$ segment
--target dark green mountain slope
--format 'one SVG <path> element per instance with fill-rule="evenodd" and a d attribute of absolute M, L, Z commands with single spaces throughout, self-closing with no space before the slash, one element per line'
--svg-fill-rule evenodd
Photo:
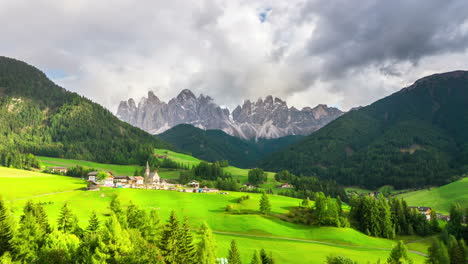
<path fill-rule="evenodd" d="M 108 162 L 120 164 L 142 162 L 155 147 L 168 147 L 167 144 L 139 129 L 133 127 L 119 120 L 103 107 L 75 93 L 69 92 L 53 83 L 39 70 L 23 62 L 0 56 L 0 164 L 10 166 L 18 166 L 18 159 L 19 153 L 32 153 L 38 155 L 83 159 L 100 162 Z"/>
<path fill-rule="evenodd" d="M 220 130 L 203 130 L 187 124 L 183 124 L 174 127 L 159 135 L 160 138 L 174 145 L 179 149 L 190 153 L 197 158 L 209 161 L 229 160 L 230 164 L 244 168 L 252 166 L 261 158 L 270 153 L 277 151 L 286 146 L 298 141 L 303 136 L 291 136 L 275 139 L 261 139 L 257 142 L 247 141 L 241 139 L 227 134 Z"/>
<path fill-rule="evenodd" d="M 303 140 L 281 151 L 270 156 L 261 162 L 261 167 L 276 170 L 288 169 L 297 174 L 317 174 L 323 178 L 330 178 L 347 185 L 359 185 L 371 188 L 387 184 L 400 188 L 443 184 L 453 180 L 455 176 L 468 172 L 468 71 L 457 71 L 448 73 L 432 75 L 417 81 L 413 85 L 361 109 L 349 112 Z"/>

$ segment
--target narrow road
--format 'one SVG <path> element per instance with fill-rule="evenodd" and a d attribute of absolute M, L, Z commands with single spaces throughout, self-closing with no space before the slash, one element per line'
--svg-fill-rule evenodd
<path fill-rule="evenodd" d="M 256 238 L 261 238 L 272 239 L 289 241 L 300 242 L 327 245 L 331 246 L 348 247 L 360 249 L 368 249 L 381 250 L 390 251 L 393 249 L 391 248 L 382 248 L 370 247 L 358 246 L 354 245 L 340 244 L 328 242 L 319 241 L 302 239 L 290 238 L 278 237 L 268 236 L 254 235 L 238 233 L 227 232 L 217 231 L 211 231 L 216 234 L 220 234 L 238 236 Z M 427 255 L 421 252 L 410 250 L 407 251 L 421 256 L 427 257 Z M 414 242 L 405 243 L 407 244 L 412 243 L 418 241 L 412 241 Z"/>
<path fill-rule="evenodd" d="M 82 189 L 76 189 L 74 190 L 70 190 L 57 192 L 49 193 L 38 195 L 26 197 L 19 198 L 11 200 L 6 200 L 10 202 L 21 200 L 34 198 L 39 197 L 58 194 L 64 193 L 73 192 L 81 190 Z"/>

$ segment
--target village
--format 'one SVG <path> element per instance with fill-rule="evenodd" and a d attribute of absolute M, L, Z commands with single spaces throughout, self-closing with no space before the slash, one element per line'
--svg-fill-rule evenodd
<path fill-rule="evenodd" d="M 200 187 L 200 183 L 195 180 L 190 181 L 188 184 L 184 185 L 177 183 L 173 183 L 166 179 L 162 179 L 158 174 L 157 170 L 151 171 L 148 162 L 147 164 L 144 176 L 115 176 L 109 171 L 94 171 L 87 174 L 87 189 L 91 191 L 96 191 L 103 187 L 122 188 L 145 189 L 162 190 L 197 193 L 213 193 L 228 194 L 225 192 L 220 192 L 218 189 L 205 187 Z M 106 173 L 105 177 L 100 177 L 102 173 Z"/>

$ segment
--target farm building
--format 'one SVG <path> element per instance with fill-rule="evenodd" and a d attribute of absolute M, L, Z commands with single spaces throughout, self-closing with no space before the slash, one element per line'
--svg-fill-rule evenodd
<path fill-rule="evenodd" d="M 283 188 L 288 189 L 293 187 L 291 185 L 287 183 L 284 183 L 280 185 L 280 188 Z"/>
<path fill-rule="evenodd" d="M 99 172 L 100 171 L 93 171 L 87 174 L 89 182 L 90 181 L 97 182 L 97 176 Z M 108 171 L 106 171 L 106 172 L 108 176 L 109 178 L 109 176 L 113 177 L 113 176 L 112 172 Z"/>
<path fill-rule="evenodd" d="M 188 186 L 195 188 L 199 188 L 199 186 L 200 186 L 198 182 L 194 180 L 192 180 L 192 181 L 188 183 Z"/>
<path fill-rule="evenodd" d="M 417 210 L 420 214 L 424 214 L 425 215 L 427 220 L 430 220 L 431 218 L 430 216 L 432 209 L 431 207 L 407 207 L 414 210 Z"/>
<path fill-rule="evenodd" d="M 98 191 L 100 189 L 100 185 L 93 181 L 88 181 L 87 188 L 88 190 L 93 191 Z"/>
<path fill-rule="evenodd" d="M 64 174 L 68 172 L 68 168 L 66 167 L 50 167 L 50 171 L 53 173 L 62 173 Z"/>

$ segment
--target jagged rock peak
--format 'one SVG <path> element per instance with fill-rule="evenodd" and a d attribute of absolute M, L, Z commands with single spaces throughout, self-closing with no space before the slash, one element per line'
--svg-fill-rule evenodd
<path fill-rule="evenodd" d="M 142 98 L 137 107 L 133 98 L 121 103 L 116 115 L 121 119 L 154 134 L 161 133 L 170 128 L 179 124 L 190 124 L 203 129 L 217 129 L 222 130 L 229 134 L 246 139 L 275 138 L 290 135 L 308 135 L 343 114 L 340 110 L 323 105 L 319 105 L 313 108 L 307 107 L 300 110 L 293 107 L 288 108 L 287 103 L 279 98 L 269 95 L 264 98 L 260 98 L 255 102 L 246 99 L 242 105 L 237 106 L 232 113 L 226 108 L 221 108 L 211 97 L 201 94 L 197 98 L 189 89 L 185 89 L 167 103 L 161 102 L 153 92 L 148 92 L 148 98 Z"/>
<path fill-rule="evenodd" d="M 188 89 L 185 89 L 181 91 L 177 97 L 177 99 L 185 101 L 192 99 L 196 99 L 196 97 L 192 91 Z"/>

